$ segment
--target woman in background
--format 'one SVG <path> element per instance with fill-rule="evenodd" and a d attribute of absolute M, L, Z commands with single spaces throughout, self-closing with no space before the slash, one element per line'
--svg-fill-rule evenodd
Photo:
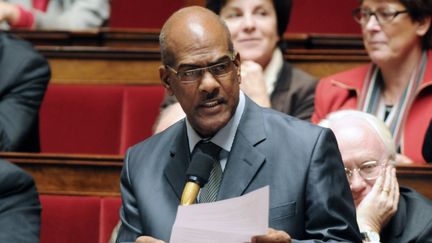
<path fill-rule="evenodd" d="M 359 8 L 353 11 L 354 18 L 361 26 L 364 44 L 372 63 L 325 78 L 318 84 L 315 97 L 315 109 L 312 120 L 315 124 L 332 111 L 343 109 L 358 109 L 375 115 L 385 122 L 390 129 L 400 152 L 396 159 L 396 163 L 425 163 L 422 153 L 422 147 L 426 131 L 432 116 L 432 63 L 428 61 L 432 58 L 431 45 L 431 30 L 432 2 L 425 0 L 362 0 Z"/>

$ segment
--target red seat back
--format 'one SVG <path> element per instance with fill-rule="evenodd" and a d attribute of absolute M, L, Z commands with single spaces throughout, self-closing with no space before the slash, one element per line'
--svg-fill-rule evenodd
<path fill-rule="evenodd" d="M 41 195 L 40 197 L 42 208 L 41 243 L 74 243 L 78 242 L 83 243 L 107 243 L 111 235 L 111 231 L 119 220 L 119 210 L 122 200 L 118 197 L 110 197 L 104 198 L 92 196 L 71 196 L 49 195 Z"/>
<path fill-rule="evenodd" d="M 40 129 L 41 151 L 51 153 L 79 153 L 102 154 L 123 154 L 128 147 L 150 136 L 153 124 L 159 112 L 159 106 L 163 98 L 164 91 L 162 86 L 137 86 L 115 85 L 52 85 L 48 87 L 40 112 Z"/>

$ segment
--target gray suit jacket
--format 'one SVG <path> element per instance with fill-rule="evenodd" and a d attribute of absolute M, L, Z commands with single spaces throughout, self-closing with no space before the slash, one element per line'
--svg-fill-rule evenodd
<path fill-rule="evenodd" d="M 35 184 L 31 175 L 27 173 L 15 165 L 3 160 L 0 160 L 0 242 L 29 243 L 39 243 L 40 225 L 40 218 L 41 208 Z"/>
<path fill-rule="evenodd" d="M 16 38 L 7 33 L 0 32 L 0 151 L 31 152 L 39 152 L 39 111 L 50 77 L 50 68 L 48 63 L 45 58 L 34 50 L 30 43 Z"/>
<path fill-rule="evenodd" d="M 245 107 L 224 172 L 218 199 L 225 199 L 239 196 L 270 184 L 270 211 L 269 226 L 287 232 L 295 239 L 315 239 L 323 241 L 346 241 L 361 242 L 355 217 L 355 211 L 351 194 L 345 175 L 341 159 L 334 136 L 330 130 L 318 127 L 272 110 L 259 107 L 247 97 Z M 185 174 L 190 158 L 186 132 L 185 120 L 181 120 L 166 130 L 131 148 L 127 153 L 121 177 L 122 206 L 121 213 L 122 225 L 116 242 L 134 242 L 139 235 L 148 235 L 168 242 L 185 182 Z"/>

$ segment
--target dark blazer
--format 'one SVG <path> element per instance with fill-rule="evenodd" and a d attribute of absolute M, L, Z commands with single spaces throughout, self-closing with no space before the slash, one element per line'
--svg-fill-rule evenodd
<path fill-rule="evenodd" d="M 246 97 L 245 109 L 242 116 L 224 172 L 218 196 L 218 200 L 236 197 L 267 185 L 270 185 L 270 212 L 269 225 L 274 228 L 286 231 L 295 239 L 317 239 L 332 242 L 336 240 L 360 242 L 361 240 L 355 217 L 355 210 L 350 190 L 345 175 L 342 162 L 333 133 L 328 129 L 321 128 L 270 109 L 261 108 Z M 148 235 L 168 242 L 185 182 L 185 174 L 190 158 L 185 123 L 184 119 L 164 131 L 131 148 L 127 154 L 121 176 L 121 190 L 123 203 L 121 211 L 122 225 L 116 242 L 134 242 L 139 235 Z"/>
<path fill-rule="evenodd" d="M 17 39 L 9 34 L 4 32 L 0 32 L 0 151 L 39 152 L 39 130 L 38 119 L 39 110 L 50 76 L 50 69 L 46 60 L 32 48 L 30 44 L 22 40 Z"/>
<path fill-rule="evenodd" d="M 310 120 L 314 109 L 314 98 L 315 88 L 317 84 L 317 79 L 297 68 L 292 67 L 288 62 L 284 62 L 279 74 L 273 91 L 270 98 L 272 108 L 276 110 L 295 117 L 305 120 Z"/>
<path fill-rule="evenodd" d="M 388 224 L 383 230 L 381 234 L 381 242 L 386 243 L 398 242 L 423 243 L 432 243 L 432 202 L 417 192 L 410 188 L 404 187 L 400 187 L 400 199 L 398 205 L 398 209 L 396 213 Z"/>
<path fill-rule="evenodd" d="M 15 165 L 3 160 L 0 160 L 0 242 L 29 243 L 38 243 L 39 241 L 41 207 L 35 185 L 31 175 L 25 172 Z"/>

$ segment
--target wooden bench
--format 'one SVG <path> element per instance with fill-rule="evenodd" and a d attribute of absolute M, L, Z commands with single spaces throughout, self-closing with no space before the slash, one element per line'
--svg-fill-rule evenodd
<path fill-rule="evenodd" d="M 102 29 L 95 31 L 80 32 L 56 31 L 39 31 L 15 30 L 10 32 L 34 43 L 35 48 L 47 58 L 52 68 L 52 82 L 64 84 L 160 84 L 158 69 L 160 65 L 160 59 L 158 39 L 159 30 L 138 30 Z M 310 73 L 319 78 L 366 63 L 370 60 L 364 50 L 360 35 L 335 35 L 287 34 L 284 40 L 289 48 L 285 54 L 285 58 L 294 65 Z"/>
<path fill-rule="evenodd" d="M 15 163 L 30 172 L 34 177 L 40 193 L 47 194 L 80 195 L 119 196 L 120 192 L 119 188 L 120 174 L 123 162 L 123 156 L 97 155 L 57 154 L 19 153 L 1 152 L 0 157 Z M 410 165 L 397 167 L 397 176 L 401 185 L 405 185 L 413 188 L 432 200 L 432 165 Z"/>

